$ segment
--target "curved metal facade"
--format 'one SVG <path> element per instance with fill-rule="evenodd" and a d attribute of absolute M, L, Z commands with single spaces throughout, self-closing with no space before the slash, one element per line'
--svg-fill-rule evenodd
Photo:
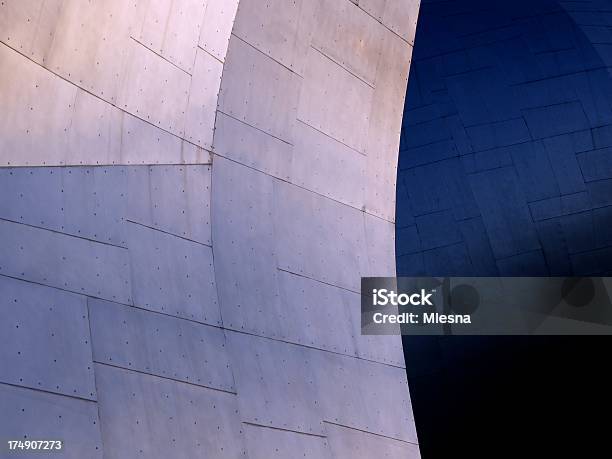
<path fill-rule="evenodd" d="M 397 188 L 397 275 L 454 276 L 604 276 L 612 274 L 612 128 L 612 46 L 610 1 L 515 0 L 511 1 L 455 0 L 422 2 L 403 124 Z M 611 382 L 601 375 L 600 365 L 609 355 L 608 342 L 564 337 L 404 337 L 405 345 L 417 357 L 407 362 L 423 457 L 472 456 L 490 455 L 489 444 L 504 444 L 505 454 L 516 448 L 517 456 L 536 455 L 537 448 L 556 449 L 542 437 L 547 428 L 558 438 L 575 438 L 581 446 L 598 442 L 585 431 L 594 427 L 587 422 L 585 430 L 565 429 L 569 419 L 595 418 L 609 407 L 601 399 Z M 566 393 L 581 394 L 574 398 L 565 398 Z M 473 444 L 474 435 L 484 441 Z"/>
<path fill-rule="evenodd" d="M 167 0 L 149 1 L 7 0 L 0 7 L 0 281 L 2 312 L 0 327 L 0 432 L 3 438 L 63 439 L 66 457 L 345 457 L 419 457 L 400 338 L 360 336 L 359 276 L 394 274 L 394 194 L 399 134 L 418 7 L 416 0 L 359 1 Z"/>

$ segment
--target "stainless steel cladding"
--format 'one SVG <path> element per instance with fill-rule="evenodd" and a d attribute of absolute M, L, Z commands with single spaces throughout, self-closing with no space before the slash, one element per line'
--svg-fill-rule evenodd
<path fill-rule="evenodd" d="M 358 1 L 340 0 L 92 0 L 5 0 L 0 7 L 0 320 L 0 439 L 62 440 L 64 457 L 318 457 L 419 457 L 400 337 L 360 336 L 360 277 L 395 275 L 394 228 L 396 167 L 403 107 L 419 2 L 414 0 Z"/>

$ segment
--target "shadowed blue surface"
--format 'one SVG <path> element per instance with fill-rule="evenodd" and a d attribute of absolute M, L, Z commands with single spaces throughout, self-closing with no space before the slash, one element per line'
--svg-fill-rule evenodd
<path fill-rule="evenodd" d="M 467 0 L 423 3 L 410 76 L 401 140 L 397 194 L 397 266 L 399 275 L 603 275 L 612 273 L 612 82 L 609 67 L 612 62 L 612 6 L 609 2 L 558 2 L 549 0 L 501 2 Z"/>
<path fill-rule="evenodd" d="M 424 1 L 421 6 L 402 128 L 397 187 L 397 223 L 396 238 L 397 274 L 407 276 L 531 276 L 612 275 L 612 1 L 591 0 L 575 1 L 529 0 L 500 1 L 470 0 Z M 590 339 L 565 337 L 404 337 L 406 361 L 422 457 L 496 457 L 499 450 L 515 452 L 516 457 L 538 457 L 535 451 L 542 448 L 544 458 L 560 445 L 566 454 L 574 441 L 580 451 L 606 437 L 599 435 L 595 418 L 609 416 L 608 392 L 611 382 L 600 372 L 601 364 L 609 359 L 609 344 L 604 337 Z"/>

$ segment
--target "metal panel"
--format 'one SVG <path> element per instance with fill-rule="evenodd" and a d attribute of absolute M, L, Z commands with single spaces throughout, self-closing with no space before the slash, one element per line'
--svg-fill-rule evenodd
<path fill-rule="evenodd" d="M 317 29 L 313 36 L 312 45 L 334 61 L 370 85 L 374 84 L 376 69 L 381 53 L 383 26 L 375 19 L 369 15 L 365 11 L 346 1 L 340 2 L 336 0 L 319 0 L 320 5 L 316 19 Z"/>
<path fill-rule="evenodd" d="M 127 176 L 126 169 L 122 167 L 76 167 L 74 168 L 63 168 L 55 173 L 61 172 L 60 194 L 63 198 L 62 209 L 58 213 L 64 215 L 64 222 L 60 231 L 118 245 L 125 246 L 126 240 L 123 220 L 127 205 Z M 44 195 L 39 198 L 44 202 Z"/>
<path fill-rule="evenodd" d="M 207 164 L 211 162 L 209 153 L 196 145 L 185 141 L 178 137 L 162 130 L 135 117 L 124 112 L 120 112 L 121 132 L 121 147 L 120 158 L 114 161 L 119 164 Z"/>
<path fill-rule="evenodd" d="M 398 336 L 400 333 L 398 324 L 396 334 L 382 335 L 361 335 L 361 325 L 360 306 L 357 306 L 351 310 L 352 316 L 353 333 L 355 338 L 356 355 L 361 358 L 398 367 L 405 368 L 405 362 L 401 338 Z"/>
<path fill-rule="evenodd" d="M 369 432 L 416 443 L 416 435 L 405 369 L 322 351 L 312 351 L 311 360 L 317 370 L 315 374 L 320 395 L 319 405 L 324 420 L 333 422 Z"/>
<path fill-rule="evenodd" d="M 278 276 L 281 305 L 279 310 L 274 309 L 274 305 L 269 305 L 268 315 L 281 319 L 279 323 L 259 317 L 259 329 L 267 336 L 277 337 L 280 326 L 280 338 L 293 342 L 376 361 L 399 366 L 405 366 L 401 341 L 397 336 L 361 336 L 360 297 L 358 293 L 347 290 L 293 274 L 281 271 Z M 370 262 L 370 273 L 386 272 L 391 276 L 395 274 L 393 238 L 394 224 L 364 214 Z M 379 264 L 384 262 L 385 269 L 372 262 L 373 258 Z M 381 235 L 373 232 L 382 230 Z"/>
<path fill-rule="evenodd" d="M 361 358 L 394 366 L 405 368 L 405 362 L 401 338 L 396 335 L 361 335 L 361 328 L 360 317 L 355 317 L 353 321 L 355 325 L 355 337 L 357 351 L 357 355 Z"/>
<path fill-rule="evenodd" d="M 240 415 L 243 421 L 307 433 L 323 434 L 324 430 L 319 413 L 320 405 L 317 383 L 315 376 L 320 372 L 312 358 L 312 354 L 319 351 L 255 336 L 227 331 L 227 337 L 238 396 Z"/>
<path fill-rule="evenodd" d="M 73 106 L 71 121 L 68 131 L 68 147 L 63 159 L 63 164 L 113 164 L 119 160 L 122 146 L 121 129 L 121 112 L 110 104 L 78 88 Z"/>
<path fill-rule="evenodd" d="M 99 362 L 204 386 L 233 391 L 233 377 L 229 365 L 225 344 L 225 337 L 222 330 L 218 328 L 101 300 L 88 299 L 90 318 L 94 361 Z"/>
<path fill-rule="evenodd" d="M 134 304 L 141 307 L 207 323 L 222 324 L 218 306 L 212 252 L 210 247 L 134 223 L 128 223 L 127 229 L 128 239 L 128 246 L 132 269 L 132 283 Z"/>
<path fill-rule="evenodd" d="M 349 205 L 361 209 L 364 203 L 364 192 L 366 176 L 366 157 L 355 150 L 348 147 L 343 144 L 299 121 L 296 125 L 294 153 L 291 158 L 291 182 Z"/>
<path fill-rule="evenodd" d="M 47 68 L 101 98 L 115 104 L 121 80 L 129 55 L 127 46 L 132 22 L 140 13 L 138 3 L 126 2 L 122 0 L 112 0 L 83 2 L 79 0 L 65 0 L 62 5 L 62 12 L 56 26 L 52 44 L 45 63 Z"/>
<path fill-rule="evenodd" d="M 252 126 L 291 143 L 300 83 L 300 77 L 235 36 L 230 41 L 227 61 L 226 59 L 219 98 L 219 110 Z"/>
<path fill-rule="evenodd" d="M 282 0 L 266 0 L 264 4 L 261 0 L 241 0 L 233 31 L 233 34 L 239 37 L 270 57 L 299 74 L 302 74 L 307 52 L 314 29 L 315 21 L 315 12 L 319 7 L 318 2 L 310 0 L 300 0 L 289 2 Z"/>
<path fill-rule="evenodd" d="M 366 408 L 367 415 L 361 419 L 357 425 L 366 426 L 366 430 L 417 444 L 417 437 L 406 373 L 405 369 L 377 363 L 355 360 L 359 370 L 354 370 L 366 376 L 361 382 L 361 391 L 363 402 Z"/>
<path fill-rule="evenodd" d="M 293 147 L 290 143 L 267 134 L 243 122 L 226 115 L 221 112 L 217 112 L 216 119 L 214 153 L 232 159 L 240 163 L 282 179 L 289 179 L 289 171 L 293 153 Z"/>
<path fill-rule="evenodd" d="M 386 0 L 382 21 L 387 26 L 397 34 L 414 46 L 414 39 L 421 0 Z"/>
<path fill-rule="evenodd" d="M 131 303 L 128 254 L 125 249 L 26 225 L 0 220 L 0 273 L 84 294 L 126 303 Z"/>
<path fill-rule="evenodd" d="M 329 340 L 335 341 L 344 335 L 352 338 L 351 346 L 344 350 L 340 347 L 338 348 L 315 345 L 324 349 L 329 349 L 334 351 L 396 366 L 405 367 L 404 355 L 401 339 L 397 336 L 373 335 L 361 335 L 361 310 L 359 294 L 334 287 L 329 287 L 329 293 L 332 293 L 334 288 L 337 292 L 343 292 L 343 301 L 336 297 L 330 296 L 318 299 L 323 291 L 323 286 L 316 286 L 319 293 L 293 287 L 292 297 L 301 297 L 296 292 L 308 292 L 308 298 L 317 298 L 319 304 L 324 306 L 324 311 L 314 314 L 310 311 L 311 317 L 317 318 L 316 330 L 321 330 L 323 336 L 320 342 L 324 343 Z M 387 241 L 393 246 L 393 232 L 389 235 L 379 235 L 380 239 L 373 239 L 378 242 Z M 339 306 L 330 317 L 326 317 L 326 320 L 318 320 L 319 317 L 323 317 L 325 313 L 329 314 L 330 308 L 335 305 Z M 379 219 L 365 214 L 366 224 L 366 234 L 368 234 L 368 219 Z M 379 258 L 383 261 L 389 260 L 389 255 L 383 251 Z M 393 231 L 393 225 L 387 222 L 383 222 Z M 370 265 L 371 272 L 379 273 Z M 304 304 L 310 305 L 309 301 L 304 300 Z M 309 323 L 307 319 L 302 319 L 304 323 Z M 327 330 L 327 326 L 331 326 L 331 330 Z M 395 266 L 392 266 L 393 272 L 395 272 Z M 370 244 L 372 239 L 368 237 Z"/>
<path fill-rule="evenodd" d="M 96 399 L 90 339 L 89 326 L 85 297 L 30 283 L 0 276 L 0 308 L 2 312 L 0 327 L 0 381 L 21 386 L 89 399 Z"/>
<path fill-rule="evenodd" d="M 249 424 L 242 426 L 245 433 L 247 447 L 249 454 L 249 459 L 270 459 L 274 458 L 283 459 L 300 456 L 299 457 L 314 459 L 331 459 L 326 438 L 321 437 Z"/>
<path fill-rule="evenodd" d="M 0 218 L 58 230 L 62 227 L 64 220 L 61 210 L 63 206 L 63 200 L 61 182 L 63 170 L 55 168 L 1 168 L 0 173 Z"/>
<path fill-rule="evenodd" d="M 267 315 L 280 318 L 280 337 L 286 340 L 313 347 L 320 348 L 351 355 L 356 355 L 355 340 L 355 334 L 360 332 L 357 327 L 359 323 L 360 299 L 360 294 L 282 271 L 278 275 L 280 287 L 280 307 L 278 311 L 268 310 Z M 268 320 L 267 323 L 277 323 Z M 357 323 L 354 328 L 353 321 Z M 278 336 L 273 334 L 267 336 Z"/>
<path fill-rule="evenodd" d="M 490 170 L 469 175 L 469 182 L 481 212 L 494 256 L 499 259 L 509 257 L 526 252 L 540 250 L 541 246 L 522 187 L 517 184 L 517 175 L 515 169 L 510 166 Z M 499 202 L 504 202 L 504 207 L 499 206 Z M 507 221 L 512 221 L 513 225 L 508 225 Z"/>
<path fill-rule="evenodd" d="M 211 173 L 210 166 L 183 166 L 171 165 L 169 166 L 134 167 L 128 168 L 128 205 L 127 218 L 134 221 L 198 242 L 211 245 L 210 210 L 211 184 Z"/>
<path fill-rule="evenodd" d="M 387 0 L 356 0 L 352 3 L 356 3 L 359 7 L 378 20 L 382 22 L 382 18 Z M 398 1 L 394 0 L 392 1 Z M 402 0 L 400 1 L 406 1 Z"/>
<path fill-rule="evenodd" d="M 79 459 L 86 458 L 103 458 L 97 406 L 95 402 L 0 384 L 0 429 L 4 442 L 9 439 L 33 440 L 50 439 L 60 439 L 63 443 L 63 451 L 51 454 L 55 457 Z M 27 457 L 38 457 L 46 454 L 35 454 Z M 23 456 L 21 453 L 13 456 Z M 6 448 L 5 442 L 2 449 Z"/>
<path fill-rule="evenodd" d="M 139 41 L 145 46 L 159 54 L 163 44 L 165 26 L 168 21 L 169 11 L 172 3 L 164 0 L 158 1 L 145 0 L 138 2 L 142 4 L 141 9 L 141 16 L 136 19 L 134 29 L 132 32 L 131 37 Z"/>
<path fill-rule="evenodd" d="M 256 333 L 261 332 L 261 328 L 256 325 L 265 321 L 276 322 L 278 318 L 264 313 L 264 308 L 278 310 L 277 277 L 275 247 L 274 223 L 272 218 L 273 192 L 273 178 L 221 157 L 215 157 L 213 172 L 212 217 L 215 258 L 215 271 L 224 326 L 237 329 L 247 329 Z M 280 326 L 267 324 L 278 330 Z"/>
<path fill-rule="evenodd" d="M 236 458 L 245 456 L 240 422 L 237 415 L 237 405 L 235 395 L 224 392 L 99 364 L 95 364 L 96 380 L 99 393 L 99 409 L 105 458 L 145 457 L 165 459 L 169 458 L 186 459 L 201 456 L 220 458 Z"/>
<path fill-rule="evenodd" d="M 124 246 L 126 242 L 123 223 L 126 218 L 199 242 L 210 244 L 210 166 L 142 166 L 138 167 L 115 167 L 29 168 L 0 169 L 0 218 L 42 227 L 70 234 Z"/>
<path fill-rule="evenodd" d="M 0 93 L 0 104 L 5 108 L 0 115 L 0 166 L 50 165 L 145 164 L 168 163 L 210 163 L 209 154 L 201 149 L 132 116 L 110 105 L 40 67 L 4 45 L 0 45 L 0 68 L 6 71 L 0 75 L 4 89 Z"/>
<path fill-rule="evenodd" d="M 367 259 L 367 267 L 361 272 L 361 276 L 395 276 L 395 225 L 379 218 L 364 213 L 365 243 L 365 252 Z M 355 304 L 348 309 L 355 338 L 355 345 L 358 357 L 403 367 L 405 364 L 401 340 L 398 336 L 389 336 L 361 335 L 361 328 L 360 305 Z"/>
<path fill-rule="evenodd" d="M 239 333 L 227 333 L 242 419 L 249 422 L 308 433 L 321 434 L 321 419 L 338 423 L 366 431 L 409 441 L 416 441 L 416 433 L 412 416 L 405 369 L 390 366 L 332 353 Z"/>
<path fill-rule="evenodd" d="M 207 0 L 207 4 L 202 27 L 200 33 L 199 46 L 223 62 L 227 52 L 231 33 L 235 18 L 239 0 Z"/>
<path fill-rule="evenodd" d="M 202 148 L 179 137 L 162 130 L 127 113 L 105 104 L 78 89 L 75 108 L 67 133 L 67 146 L 61 157 L 57 158 L 53 164 L 80 165 L 144 164 L 211 164 L 210 153 Z M 40 164 L 41 160 L 35 157 L 31 165 Z M 22 159 L 18 159 L 11 164 L 23 165 Z M 51 146 L 57 148 L 62 148 L 61 138 L 59 143 Z M 99 111 L 91 111 L 94 105 Z M 50 164 L 42 160 L 43 164 Z"/>
<path fill-rule="evenodd" d="M 388 458 L 420 459 L 420 455 L 418 446 L 414 444 L 364 432 L 359 431 L 341 426 L 327 423 L 326 426 L 329 447 L 334 458 Z"/>
<path fill-rule="evenodd" d="M 61 11 L 62 0 L 52 0 L 41 2 L 34 0 L 6 0 L 1 4 L 0 25 L 0 40 L 37 62 L 41 63 L 46 55 L 52 42 L 57 21 Z"/>
<path fill-rule="evenodd" d="M 381 56 L 377 70 L 373 102 L 369 116 L 369 129 L 367 143 L 367 168 L 368 172 L 366 186 L 366 210 L 393 222 L 395 213 L 395 194 L 396 172 L 403 108 L 406 91 L 407 77 L 411 59 L 412 47 L 390 31 L 385 30 L 383 34 L 383 47 L 385 51 Z"/>
<path fill-rule="evenodd" d="M 372 88 L 317 50 L 311 48 L 308 53 L 306 69 L 300 95 L 297 113 L 298 119 L 310 125 L 349 146 L 361 152 L 365 152 L 368 127 L 368 116 L 372 102 L 373 92 Z"/>
<path fill-rule="evenodd" d="M 137 36 L 140 41 L 150 48 L 190 74 L 192 70 L 203 16 L 207 2 L 203 0 L 175 0 L 171 2 L 152 1 L 148 3 L 141 31 Z"/>
<path fill-rule="evenodd" d="M 359 367 L 360 361 L 354 358 L 325 352 L 313 353 L 313 363 L 317 369 L 315 375 L 321 396 L 320 405 L 322 419 L 351 426 L 372 432 L 372 424 L 368 418 L 365 403 L 365 398 L 373 396 L 375 392 L 386 389 L 386 384 L 381 387 L 374 387 L 369 385 L 371 377 Z"/>
<path fill-rule="evenodd" d="M 67 82 L 55 77 L 45 70 L 4 45 L 0 44 L 0 79 L 2 83 L 2 91 L 0 91 L 0 104 L 3 108 L 0 112 L 0 165 L 57 164 L 61 162 L 67 148 L 67 136 L 66 132 L 69 127 L 77 88 Z"/>
<path fill-rule="evenodd" d="M 212 145 L 218 94 L 220 89 L 223 64 L 206 52 L 198 49 L 195 61 L 191 82 L 188 107 L 186 116 L 185 137 L 191 141 L 203 147 L 211 149 Z"/>
<path fill-rule="evenodd" d="M 129 112 L 134 115 L 176 135 L 182 136 L 184 131 L 185 113 L 188 101 L 189 89 L 191 79 L 189 74 L 180 69 L 134 40 L 129 40 L 126 45 L 129 55 L 129 61 L 122 86 L 117 99 L 117 106 Z"/>
<path fill-rule="evenodd" d="M 364 256 L 364 233 L 363 212 L 286 183 L 277 182 L 274 189 L 275 205 L 274 216 L 277 240 L 277 250 L 278 266 L 283 269 L 358 292 L 360 287 L 360 278 L 359 273 L 364 271 L 368 261 Z"/>
<path fill-rule="evenodd" d="M 364 213 L 365 241 L 365 251 L 367 255 L 367 270 L 361 272 L 363 277 L 372 276 L 393 277 L 396 275 L 395 264 L 395 225 L 392 223 L 377 217 Z"/>

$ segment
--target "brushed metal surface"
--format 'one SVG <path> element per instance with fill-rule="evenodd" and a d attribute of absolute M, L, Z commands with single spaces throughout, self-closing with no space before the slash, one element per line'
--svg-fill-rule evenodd
<path fill-rule="evenodd" d="M 96 400 L 96 393 L 91 348 L 88 316 L 85 297 L 6 277 L 0 275 L 0 306 L 2 310 L 2 320 L 0 326 L 0 382 L 86 399 Z"/>
<path fill-rule="evenodd" d="M 250 424 L 245 424 L 243 428 L 250 459 L 286 458 L 294 455 L 296 451 L 300 452 L 300 457 L 315 459 L 330 459 L 333 457 L 328 446 L 327 439 L 321 436 L 307 435 L 297 432 L 283 430 Z"/>
<path fill-rule="evenodd" d="M 300 96 L 297 114 L 298 119 L 364 154 L 368 132 L 368 120 L 373 100 L 373 88 L 366 83 L 311 46 L 306 61 L 306 68 Z M 363 110 L 354 110 L 354 107 L 363 107 Z M 327 82 L 322 86 L 321 81 Z"/>
<path fill-rule="evenodd" d="M 63 444 L 62 451 L 52 453 L 56 457 L 77 459 L 84 458 L 103 458 L 103 446 L 99 428 L 100 424 L 97 404 L 91 401 L 8 385 L 0 383 L 0 409 L 4 415 L 0 419 L 0 430 L 4 438 L 18 440 L 35 440 L 46 439 L 61 440 Z M 2 455 L 8 457 L 12 456 L 17 453 L 8 453 Z M 42 453 L 38 452 L 29 454 L 38 457 Z M 19 450 L 21 456 L 25 454 Z M 4 443 L 3 448 L 8 447 Z"/>
<path fill-rule="evenodd" d="M 113 458 L 136 457 L 141 456 L 155 458 L 191 458 L 200 455 L 222 458 L 236 458 L 245 456 L 240 421 L 236 415 L 237 405 L 235 395 L 215 390 L 104 365 L 96 364 L 96 379 L 98 387 L 101 428 L 105 457 Z"/>
<path fill-rule="evenodd" d="M 128 251 L 123 248 L 101 243 L 40 228 L 0 219 L 0 274 L 7 275 L 78 293 L 131 304 L 131 295 Z"/>
<path fill-rule="evenodd" d="M 153 314 L 141 309 L 101 300 L 88 299 L 92 338 L 93 359 L 98 362 L 190 383 L 197 385 L 230 391 L 234 391 L 233 377 L 228 359 L 224 334 L 222 329 L 159 314 Z"/>
<path fill-rule="evenodd" d="M 213 263 L 212 249 L 208 246 L 197 243 L 137 224 L 129 223 L 127 229 L 130 260 L 133 297 L 134 304 L 155 311 L 208 323 L 217 324 L 221 323 L 217 301 L 217 294 Z"/>
<path fill-rule="evenodd" d="M 15 422 L 0 421 L 0 435 L 23 435 L 27 425 L 39 437 L 59 435 L 75 445 L 66 457 L 141 457 L 365 457 L 376 452 L 391 457 L 418 457 L 416 438 L 399 337 L 361 336 L 359 328 L 359 276 L 394 274 L 395 175 L 404 97 L 418 2 L 411 0 L 265 0 L 5 1 L 0 5 L 0 238 L 0 287 L 3 296 L 0 380 L 0 402 Z"/>
<path fill-rule="evenodd" d="M 319 389 L 315 377 L 317 373 L 316 362 L 311 358 L 313 351 L 302 346 L 292 345 L 260 337 L 228 331 L 227 336 L 236 385 L 240 416 L 243 421 L 310 434 L 324 435 L 324 428 L 320 414 Z"/>
<path fill-rule="evenodd" d="M 293 126 L 295 122 L 295 114 L 301 81 L 300 77 L 289 69 L 281 65 L 251 45 L 233 35 L 230 41 L 219 96 L 218 106 L 220 111 L 273 136 L 291 143 Z"/>
<path fill-rule="evenodd" d="M 354 457 L 366 458 L 381 457 L 388 458 L 399 457 L 409 459 L 420 459 L 418 445 L 410 443 L 375 435 L 328 423 L 326 427 L 330 449 L 334 457 L 345 457 L 349 458 Z"/>

